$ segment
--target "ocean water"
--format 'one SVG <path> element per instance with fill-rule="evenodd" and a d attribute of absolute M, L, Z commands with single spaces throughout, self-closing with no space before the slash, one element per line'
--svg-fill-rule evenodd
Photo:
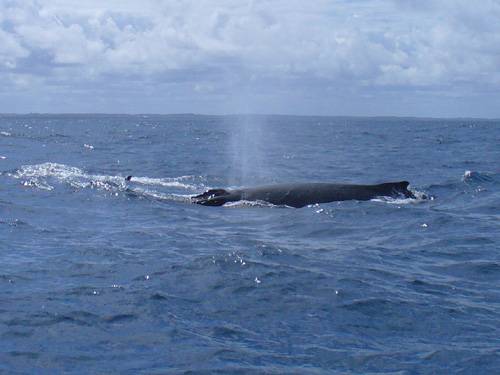
<path fill-rule="evenodd" d="M 0 374 L 163 374 L 167 373 L 344 374 L 500 374 L 500 121 L 496 120 L 255 116 L 1 115 L 0 126 Z M 189 197 L 210 188 L 247 186 L 277 182 L 323 181 L 372 183 L 408 180 L 418 199 L 381 199 L 323 204 L 297 209 L 245 202 L 217 208 L 189 204 Z M 131 183 L 123 177 L 133 175 Z"/>

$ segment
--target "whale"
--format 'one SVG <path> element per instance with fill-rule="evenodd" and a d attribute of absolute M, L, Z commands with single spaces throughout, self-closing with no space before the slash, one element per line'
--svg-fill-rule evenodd
<path fill-rule="evenodd" d="M 389 182 L 371 185 L 328 183 L 323 182 L 303 183 L 286 183 L 260 186 L 238 189 L 211 189 L 201 194 L 191 197 L 191 202 L 202 205 L 209 206 L 221 206 L 228 202 L 245 201 L 258 201 L 265 202 L 280 206 L 288 206 L 296 208 L 300 208 L 308 205 L 350 200 L 366 201 L 379 197 L 394 197 L 415 198 L 415 195 L 408 189 L 409 181 L 400 181 L 398 182 Z"/>

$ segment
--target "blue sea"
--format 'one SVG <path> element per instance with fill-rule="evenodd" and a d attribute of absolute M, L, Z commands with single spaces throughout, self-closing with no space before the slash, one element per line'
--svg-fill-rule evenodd
<path fill-rule="evenodd" d="M 500 374 L 500 120 L 265 116 L 133 115 L 0 115 L 0 373 L 5 374 L 388 374 Z M 284 182 L 341 182 L 365 184 L 409 180 L 416 199 L 385 198 L 314 205 L 298 209 L 253 202 L 239 202 L 220 207 L 207 207 L 189 203 L 189 197 L 211 188 L 225 188 Z"/>

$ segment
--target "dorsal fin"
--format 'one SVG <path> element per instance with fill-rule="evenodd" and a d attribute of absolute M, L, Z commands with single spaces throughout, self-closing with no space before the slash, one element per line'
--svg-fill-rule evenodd
<path fill-rule="evenodd" d="M 400 181 L 402 182 L 397 182 L 393 184 L 396 191 L 397 192 L 403 194 L 405 197 L 410 198 L 416 198 L 414 194 L 409 190 L 408 191 L 409 182 L 407 181 Z"/>
<path fill-rule="evenodd" d="M 396 185 L 398 189 L 407 190 L 408 186 L 409 186 L 409 182 L 407 181 L 400 181 L 402 182 L 398 182 L 394 184 Z"/>
<path fill-rule="evenodd" d="M 390 196 L 394 194 L 402 194 L 406 197 L 411 198 L 415 198 L 414 194 L 409 190 L 408 191 L 409 182 L 407 181 L 402 181 L 398 182 L 393 182 L 383 183 L 379 185 L 378 186 L 380 190 L 379 191 L 382 195 L 386 195 Z"/>

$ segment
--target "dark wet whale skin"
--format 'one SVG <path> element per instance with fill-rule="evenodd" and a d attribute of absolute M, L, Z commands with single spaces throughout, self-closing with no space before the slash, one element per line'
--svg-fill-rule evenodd
<path fill-rule="evenodd" d="M 408 190 L 409 182 L 405 181 L 393 182 L 372 185 L 340 184 L 332 183 L 295 183 L 268 185 L 249 188 L 231 190 L 219 189 L 213 189 L 192 198 L 193 202 L 198 204 L 212 206 L 220 206 L 226 203 L 243 200 L 252 201 L 263 201 L 277 205 L 284 205 L 298 208 L 317 203 L 326 203 L 335 201 L 354 200 L 369 200 L 381 196 L 415 198 L 412 192 Z"/>

